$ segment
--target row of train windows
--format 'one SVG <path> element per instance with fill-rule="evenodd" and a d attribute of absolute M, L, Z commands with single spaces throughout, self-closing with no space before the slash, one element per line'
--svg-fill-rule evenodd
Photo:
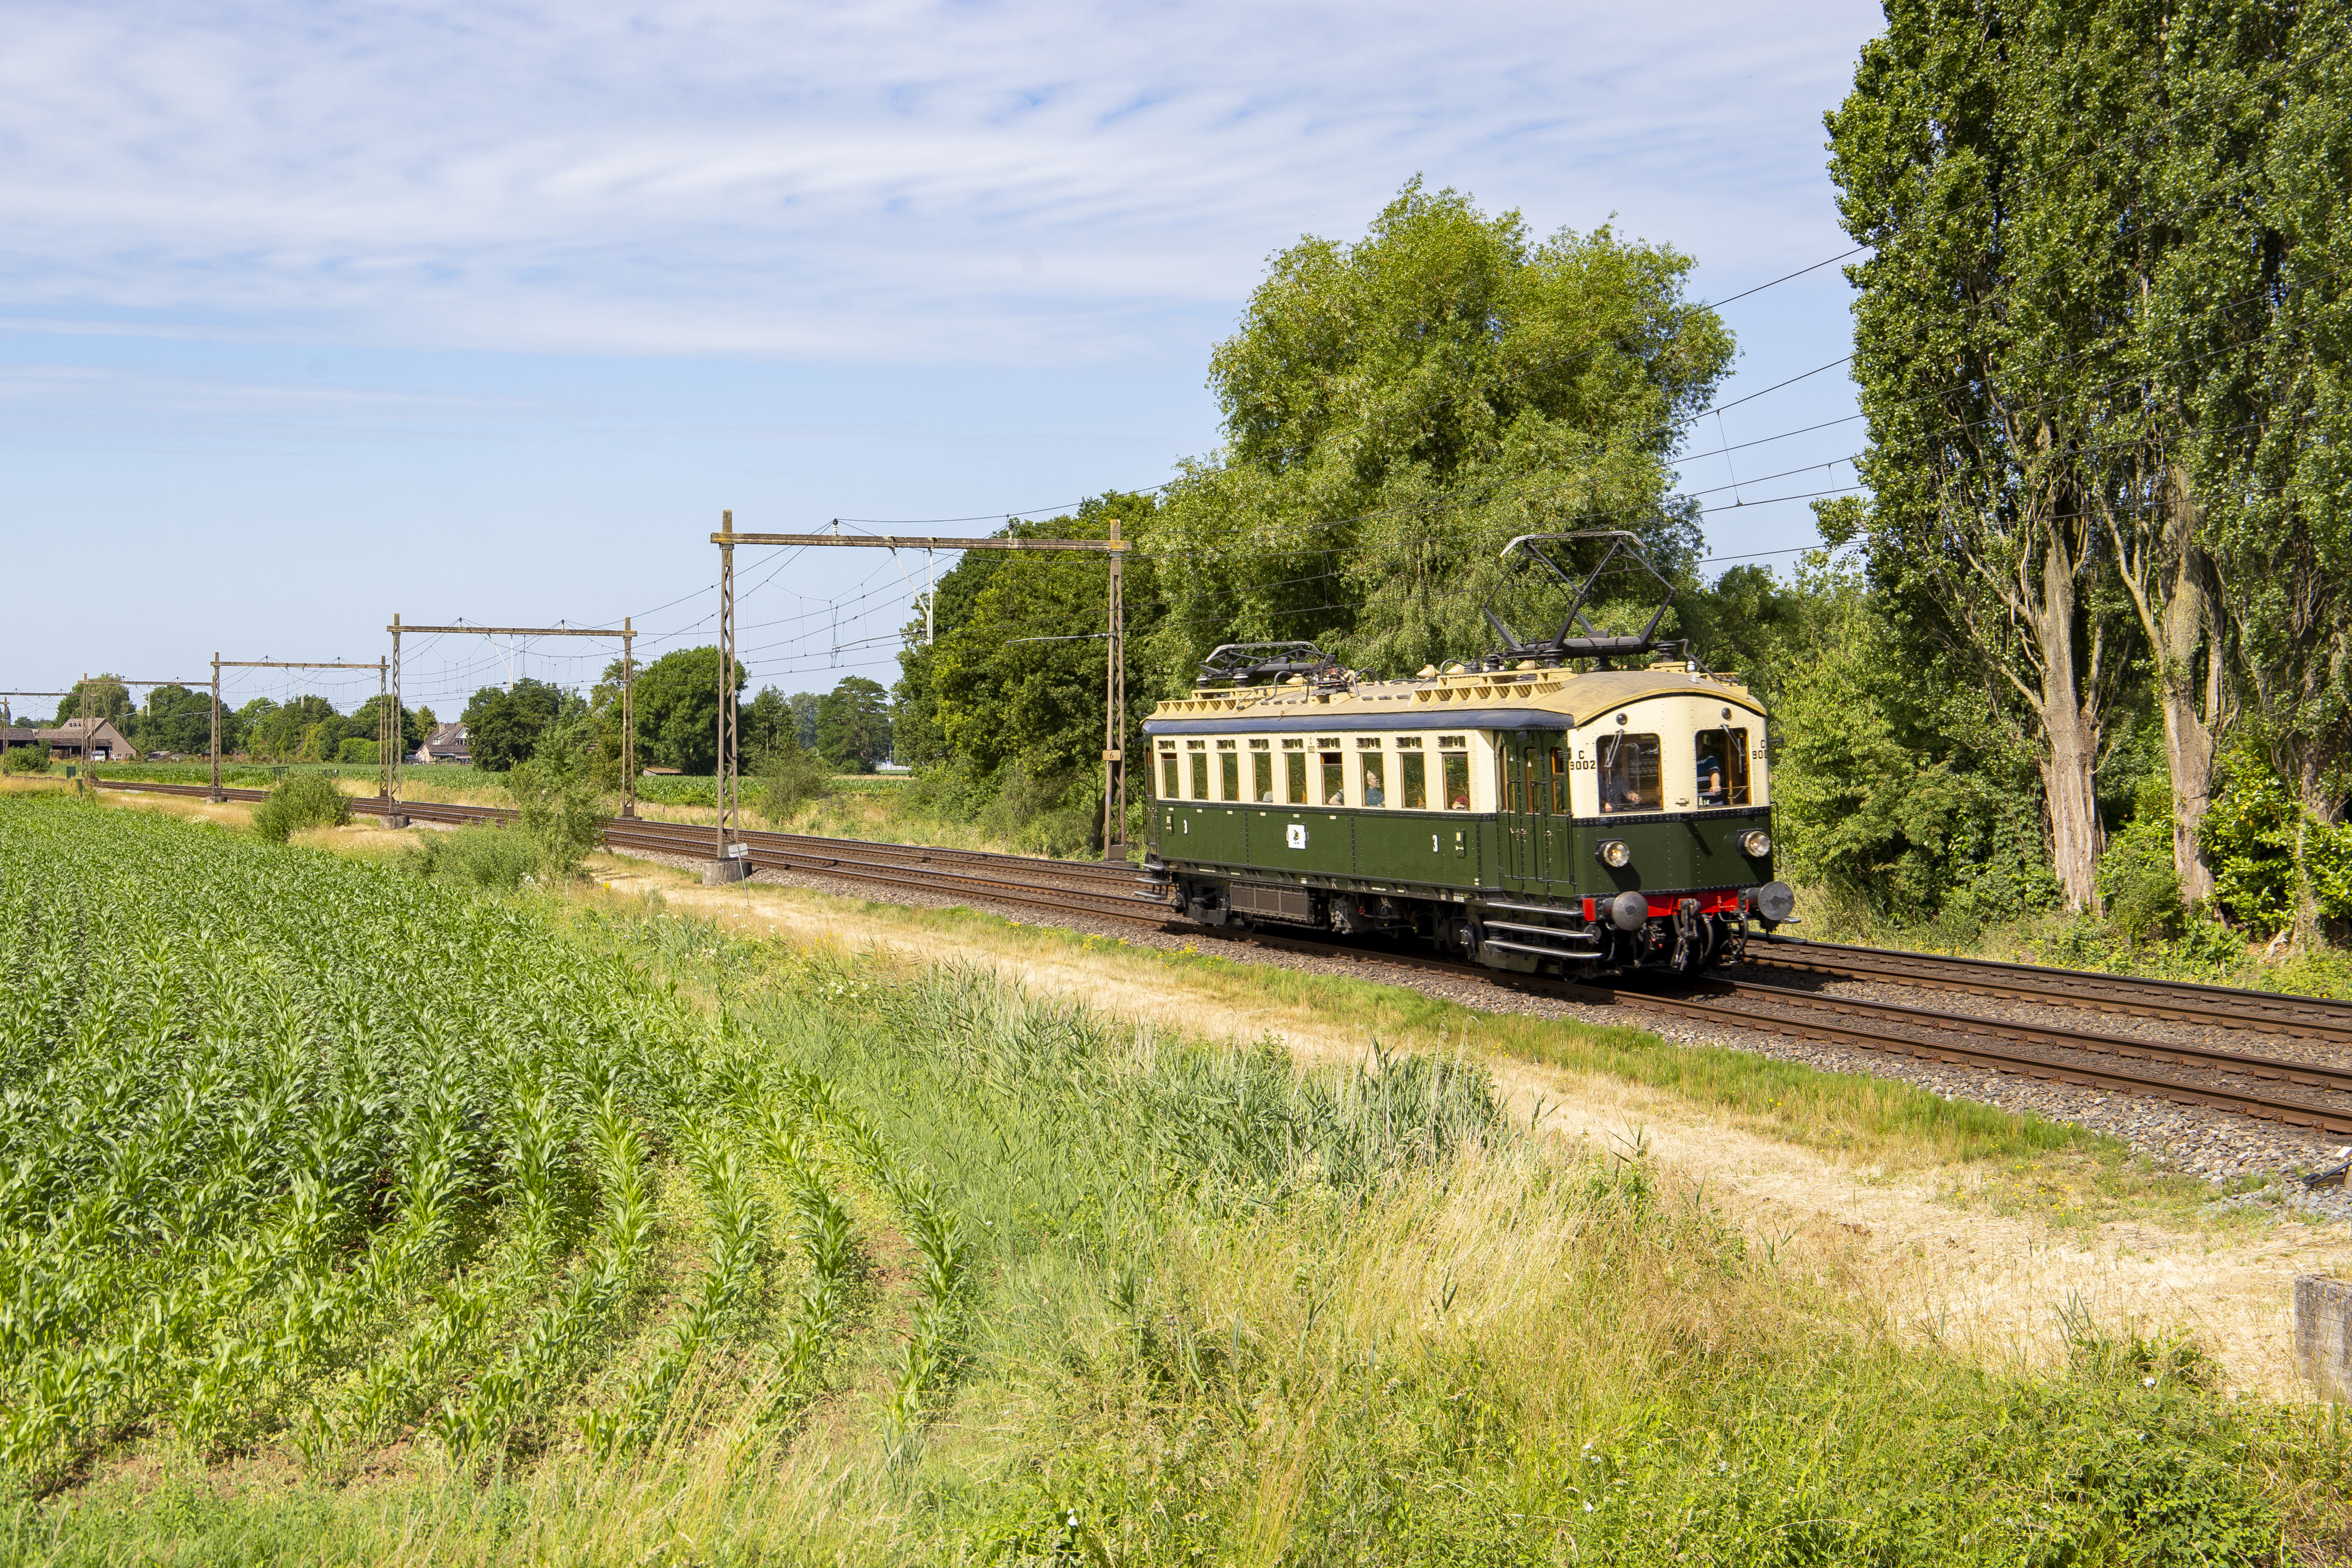
<path fill-rule="evenodd" d="M 1660 738 L 1657 734 L 1617 732 L 1601 735 L 1595 743 L 1600 804 L 1601 813 L 1652 812 L 1668 808 Z M 1699 809 L 1748 805 L 1751 802 L 1747 730 L 1729 728 L 1695 732 L 1693 794 L 1677 799 L 1693 801 Z M 1571 764 L 1567 748 L 1527 746 L 1515 767 L 1507 752 L 1501 757 L 1506 810 L 1570 816 L 1570 779 Z"/>
<path fill-rule="evenodd" d="M 1286 741 L 1278 759 L 1269 741 L 1251 740 L 1245 752 L 1233 742 L 1219 742 L 1213 753 L 1206 742 L 1190 741 L 1180 754 L 1173 742 L 1160 742 L 1160 798 L 1268 805 L 1386 807 L 1412 810 L 1470 810 L 1470 776 L 1466 736 L 1441 736 L 1433 762 L 1418 737 L 1397 738 L 1395 756 L 1390 756 L 1378 738 L 1359 739 L 1353 770 L 1337 737 L 1322 740 L 1311 752 L 1303 741 Z M 1310 781 L 1320 792 L 1309 799 Z"/>

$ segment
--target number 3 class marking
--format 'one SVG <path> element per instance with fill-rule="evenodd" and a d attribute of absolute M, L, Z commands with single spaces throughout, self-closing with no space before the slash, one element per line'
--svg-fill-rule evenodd
<path fill-rule="evenodd" d="M 1432 853 L 1440 853 L 1439 835 L 1432 834 Z"/>

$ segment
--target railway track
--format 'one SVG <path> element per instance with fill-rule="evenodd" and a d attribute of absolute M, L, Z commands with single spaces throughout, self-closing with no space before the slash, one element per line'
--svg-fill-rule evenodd
<path fill-rule="evenodd" d="M 2352 1044 L 2352 1004 L 2195 983 L 2146 979 L 2018 963 L 1777 938 L 1749 943 L 1748 963 L 1842 978 L 1877 980 L 2005 1000 L 2023 1001 L 2158 1018 L 2236 1030 L 2280 1034 Z"/>
<path fill-rule="evenodd" d="M 1994 1071 L 2226 1111 L 2338 1135 L 2352 1134 L 2352 1067 L 1803 991 L 1751 980 L 1708 978 L 1683 994 L 1496 974 L 1458 961 L 1267 932 L 1192 927 L 1137 896 L 1128 869 L 993 853 L 749 830 L 740 834 L 751 866 L 1192 934 L 1234 947 L 1253 947 L 1494 984 L 1524 992 Z M 2337 1042 L 2352 1042 L 2352 1005 L 2234 989 L 1809 942 L 1774 940 L 1750 945 L 1753 964 L 2077 1009 Z M 641 819 L 605 819 L 604 841 L 615 849 L 702 858 L 714 847 L 712 827 Z M 515 814 L 503 808 L 410 801 L 402 806 L 412 817 L 446 822 L 506 821 Z M 100 787 L 203 795 L 206 786 L 105 783 Z M 381 814 L 381 799 L 358 797 L 354 810 Z M 230 800 L 262 800 L 266 791 L 223 791 Z"/>

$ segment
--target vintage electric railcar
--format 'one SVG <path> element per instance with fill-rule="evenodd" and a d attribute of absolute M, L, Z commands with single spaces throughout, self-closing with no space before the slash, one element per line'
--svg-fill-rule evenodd
<path fill-rule="evenodd" d="M 1583 976 L 1636 969 L 1696 970 L 1737 959 L 1752 921 L 1768 930 L 1793 918 L 1793 892 L 1773 876 L 1765 710 L 1737 676 L 1711 672 L 1643 635 L 1519 640 L 1499 620 L 1505 652 L 1403 679 L 1376 680 L 1331 668 L 1309 645 L 1245 645 L 1219 650 L 1203 672 L 1217 678 L 1185 698 L 1161 702 L 1145 727 L 1152 793 L 1143 885 L 1196 921 L 1412 935 L 1496 970 Z"/>

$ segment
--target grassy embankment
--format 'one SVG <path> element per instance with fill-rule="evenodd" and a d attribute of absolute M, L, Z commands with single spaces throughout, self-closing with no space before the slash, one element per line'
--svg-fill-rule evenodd
<path fill-rule="evenodd" d="M 2325 1413 L 2221 1398 L 2193 1350 L 2113 1338 L 2078 1321 L 2065 1374 L 1999 1374 L 1892 1338 L 1873 1310 L 1745 1246 L 1703 1200 L 1642 1161 L 1570 1156 L 1512 1131 L 1479 1068 L 1453 1055 L 1399 1054 L 1300 1075 L 1280 1056 L 1141 1032 L 967 969 L 884 967 L 726 933 L 637 901 L 571 911 L 549 900 L 468 901 L 378 868 L 139 813 L 6 800 L 0 939 L 21 984 L 5 1038 L 12 1075 L 7 1237 L 16 1329 L 1 1351 L 22 1500 L 1 1548 L 11 1561 L 865 1562 L 2241 1562 L 2346 1541 L 2347 1436 Z"/>

